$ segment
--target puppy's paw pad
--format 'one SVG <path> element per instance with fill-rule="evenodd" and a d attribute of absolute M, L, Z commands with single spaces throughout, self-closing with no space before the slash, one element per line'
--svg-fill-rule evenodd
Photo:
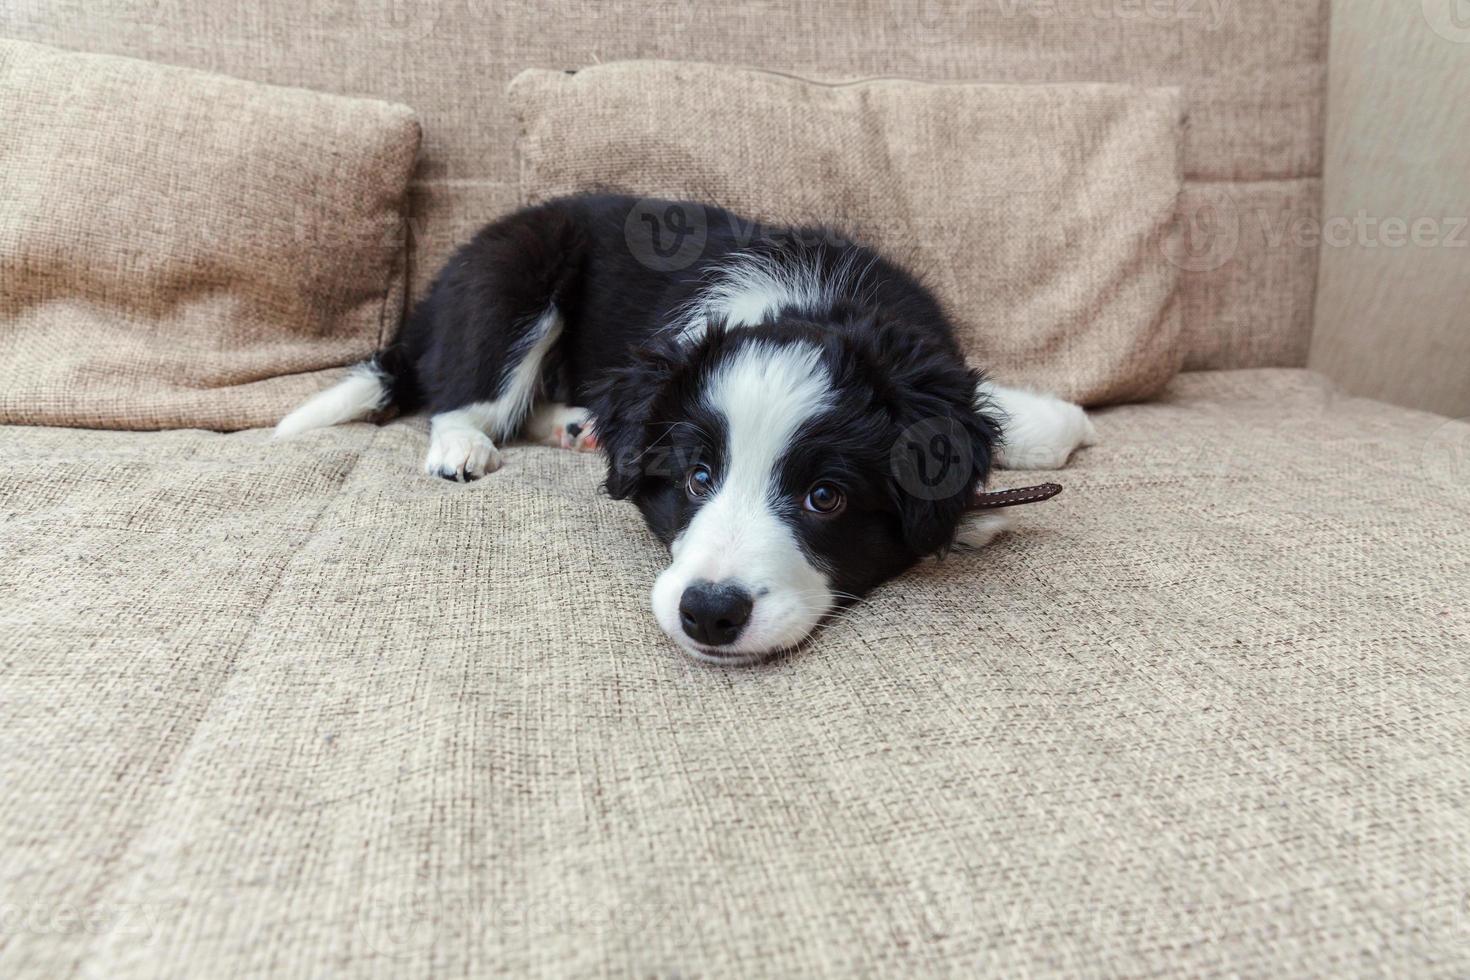
<path fill-rule="evenodd" d="M 591 420 L 578 423 L 570 423 L 563 430 L 561 446 L 580 452 L 595 452 L 600 448 Z"/>
<path fill-rule="evenodd" d="M 599 447 L 590 414 L 586 408 L 569 407 L 558 410 L 553 418 L 553 422 L 550 434 L 544 443 L 551 446 L 582 452 L 596 452 Z"/>
<path fill-rule="evenodd" d="M 468 482 L 493 472 L 501 467 L 503 461 L 500 453 L 490 438 L 482 433 L 471 431 L 454 431 L 434 435 L 424 465 L 425 473 L 456 482 Z"/>

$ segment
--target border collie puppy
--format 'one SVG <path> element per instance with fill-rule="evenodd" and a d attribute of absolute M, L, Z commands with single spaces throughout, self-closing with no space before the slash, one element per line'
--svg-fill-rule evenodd
<path fill-rule="evenodd" d="M 1094 434 L 1082 409 L 1048 396 L 998 387 L 967 366 L 938 301 L 915 277 L 870 249 L 823 228 L 770 229 L 702 204 L 592 195 L 563 198 L 511 214 L 483 229 L 453 256 L 390 346 L 280 421 L 278 437 L 370 416 L 388 408 L 427 410 L 431 420 L 425 472 L 451 481 L 475 481 L 501 466 L 500 443 L 516 436 L 606 454 L 608 494 L 633 501 L 672 557 L 652 588 L 652 610 L 665 633 L 698 659 L 728 664 L 752 661 L 799 644 L 827 614 L 961 537 L 968 503 L 992 467 L 1055 468 Z M 988 513 L 970 530 L 969 543 L 982 543 L 1000 524 Z"/>

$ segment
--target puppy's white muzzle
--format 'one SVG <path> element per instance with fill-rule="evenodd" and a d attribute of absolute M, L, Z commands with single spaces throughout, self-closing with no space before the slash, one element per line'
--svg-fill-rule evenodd
<path fill-rule="evenodd" d="M 671 547 L 673 562 L 656 580 L 652 595 L 653 612 L 664 631 L 696 659 L 723 664 L 748 663 L 803 641 L 835 604 L 827 577 L 811 564 L 792 532 L 762 499 L 745 499 L 737 492 L 720 492 L 705 505 Z"/>

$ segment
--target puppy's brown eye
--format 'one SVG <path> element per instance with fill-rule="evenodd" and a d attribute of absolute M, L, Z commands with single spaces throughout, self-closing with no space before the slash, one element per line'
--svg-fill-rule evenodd
<path fill-rule="evenodd" d="M 818 483 L 811 488 L 803 504 L 806 510 L 823 515 L 832 515 L 839 511 L 845 504 L 845 497 L 839 489 L 828 483 Z"/>
<path fill-rule="evenodd" d="M 691 498 L 707 497 L 713 490 L 714 484 L 713 476 L 708 466 L 704 464 L 696 464 L 687 472 L 685 484 L 686 491 Z"/>

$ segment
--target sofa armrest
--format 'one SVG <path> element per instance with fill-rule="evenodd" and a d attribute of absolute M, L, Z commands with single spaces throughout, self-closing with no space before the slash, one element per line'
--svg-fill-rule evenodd
<path fill-rule="evenodd" d="M 1354 0 L 1333 4 L 1332 16 L 1322 235 L 1315 323 L 1308 365 L 1326 374 L 1353 393 L 1458 417 L 1470 415 L 1470 186 L 1465 163 L 1470 157 L 1470 128 L 1464 123 L 1470 102 L 1470 4 L 1463 0 Z"/>

